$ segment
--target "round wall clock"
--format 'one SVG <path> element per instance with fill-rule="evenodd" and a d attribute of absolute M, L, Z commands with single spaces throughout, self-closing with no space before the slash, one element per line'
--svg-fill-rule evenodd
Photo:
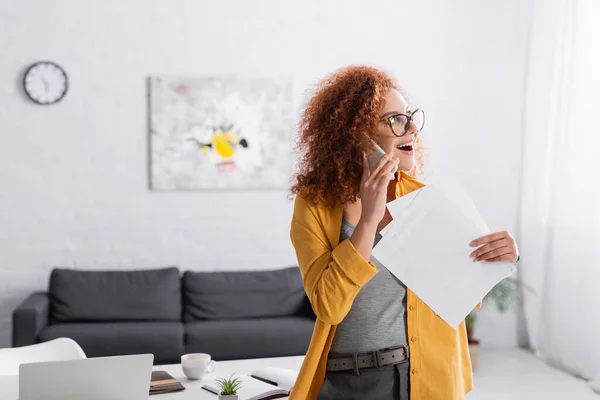
<path fill-rule="evenodd" d="M 36 103 L 42 105 L 48 105 L 57 103 L 65 96 L 68 90 L 68 79 L 64 70 L 58 64 L 48 61 L 40 61 L 30 66 L 25 72 L 23 80 L 23 84 L 25 92 L 30 99 Z"/>

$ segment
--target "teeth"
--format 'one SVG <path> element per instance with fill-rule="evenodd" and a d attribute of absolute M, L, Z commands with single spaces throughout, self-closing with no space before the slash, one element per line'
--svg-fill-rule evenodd
<path fill-rule="evenodd" d="M 401 145 L 397 146 L 397 148 L 399 148 L 408 147 L 413 145 L 413 143 L 408 143 Z"/>

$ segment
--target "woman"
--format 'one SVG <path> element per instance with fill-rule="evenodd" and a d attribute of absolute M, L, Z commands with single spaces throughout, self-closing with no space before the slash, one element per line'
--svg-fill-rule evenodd
<path fill-rule="evenodd" d="M 303 155 L 298 176 L 291 190 L 296 196 L 291 227 L 291 236 L 303 277 L 305 289 L 317 317 L 311 342 L 290 399 L 358 399 L 447 400 L 462 399 L 472 387 L 472 374 L 464 323 L 456 330 L 452 329 L 371 255 L 372 248 L 381 237 L 378 233 L 392 220 L 385 203 L 424 186 L 413 177 L 420 167 L 419 131 L 423 128 L 425 113 L 408 105 L 395 81 L 383 72 L 369 67 L 348 67 L 334 74 L 322 82 L 306 107 L 300 126 L 300 149 Z M 516 243 L 508 232 L 497 232 L 474 240 L 470 245 L 477 247 L 471 255 L 478 260 L 516 262 L 518 255 Z M 373 170 L 369 169 L 367 156 L 372 148 L 371 138 L 387 153 Z"/>

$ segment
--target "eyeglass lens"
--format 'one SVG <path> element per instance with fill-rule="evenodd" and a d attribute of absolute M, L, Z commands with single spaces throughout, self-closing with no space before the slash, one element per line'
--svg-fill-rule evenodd
<path fill-rule="evenodd" d="M 398 115 L 390 118 L 389 121 L 394 134 L 397 136 L 401 136 L 405 135 L 409 126 L 408 120 L 406 116 L 402 115 Z M 420 109 L 413 111 L 411 120 L 415 124 L 417 132 L 421 131 L 424 126 L 424 111 Z"/>

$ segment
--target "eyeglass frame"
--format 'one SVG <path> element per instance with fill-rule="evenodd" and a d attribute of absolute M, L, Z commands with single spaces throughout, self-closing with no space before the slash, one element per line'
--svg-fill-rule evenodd
<path fill-rule="evenodd" d="M 425 110 L 418 108 L 408 114 L 398 113 L 385 117 L 380 119 L 381 122 L 386 122 L 393 134 L 397 137 L 401 137 L 405 136 L 408 131 L 410 124 L 414 119 L 413 116 L 417 111 L 421 111 L 423 115 L 423 126 L 416 132 L 420 132 L 423 128 L 425 124 Z M 396 134 L 389 119 L 399 116 L 404 116 L 407 120 L 404 127 L 404 133 L 401 135 Z"/>

